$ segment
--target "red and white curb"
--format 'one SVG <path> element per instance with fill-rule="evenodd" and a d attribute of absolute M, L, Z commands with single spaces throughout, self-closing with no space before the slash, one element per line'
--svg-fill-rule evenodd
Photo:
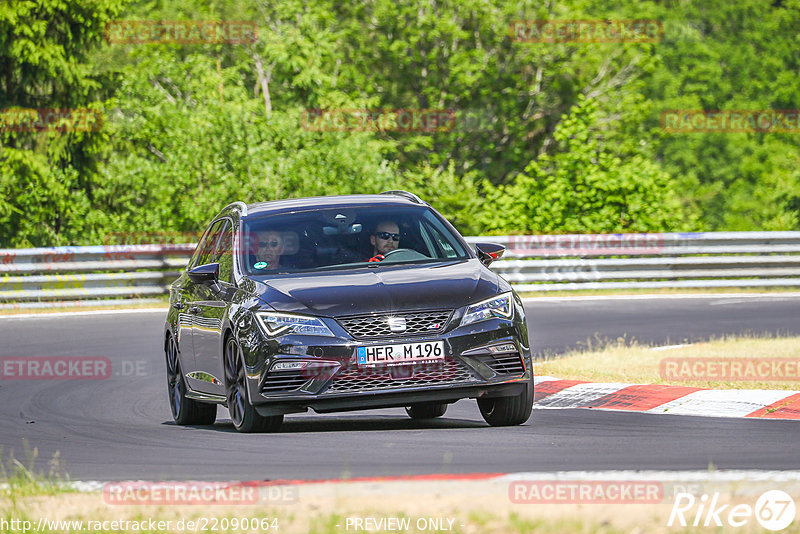
<path fill-rule="evenodd" d="M 720 417 L 739 417 L 773 419 L 800 419 L 800 392 L 783 390 L 715 390 L 683 386 L 657 385 L 642 385 L 618 383 L 595 383 L 572 380 L 566 380 L 545 376 L 535 376 L 534 409 L 547 409 L 581 408 L 666 414 Z"/>

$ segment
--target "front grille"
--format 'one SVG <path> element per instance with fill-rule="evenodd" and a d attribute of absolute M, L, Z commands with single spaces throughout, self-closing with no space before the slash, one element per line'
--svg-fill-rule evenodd
<path fill-rule="evenodd" d="M 508 354 L 499 354 L 493 355 L 487 363 L 497 374 L 522 374 L 524 371 L 524 366 L 520 355 L 516 353 L 510 353 Z"/>
<path fill-rule="evenodd" d="M 261 392 L 265 394 L 293 392 L 299 390 L 305 383 L 309 381 L 309 377 L 304 370 L 297 370 L 295 371 L 287 371 L 273 372 L 269 373 L 262 386 Z"/>
<path fill-rule="evenodd" d="M 427 364 L 394 368 L 383 367 L 366 369 L 354 367 L 344 369 L 334 377 L 326 393 L 334 393 L 360 391 L 373 391 L 378 390 L 463 383 L 473 380 L 471 375 L 463 363 L 447 359 L 443 363 Z M 413 369 L 413 375 L 407 372 Z"/>
<path fill-rule="evenodd" d="M 343 328 L 354 338 L 363 339 L 382 338 L 436 334 L 444 330 L 452 314 L 452 310 L 415 312 L 380 315 L 365 315 L 348 317 L 337 319 Z M 392 332 L 389 326 L 388 318 L 404 318 L 407 328 L 401 332 Z"/>

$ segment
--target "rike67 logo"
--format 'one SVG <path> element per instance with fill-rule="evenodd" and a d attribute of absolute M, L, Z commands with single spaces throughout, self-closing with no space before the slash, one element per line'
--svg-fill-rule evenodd
<path fill-rule="evenodd" d="M 770 490 L 762 494 L 757 500 L 754 507 L 748 504 L 739 504 L 735 505 L 719 503 L 720 494 L 716 492 L 712 495 L 704 494 L 698 499 L 692 493 L 677 493 L 667 525 L 685 527 L 690 524 L 696 527 L 722 526 L 739 527 L 745 526 L 755 519 L 762 528 L 772 531 L 779 531 L 784 529 L 792 523 L 796 514 L 796 506 L 791 496 L 780 490 Z"/>

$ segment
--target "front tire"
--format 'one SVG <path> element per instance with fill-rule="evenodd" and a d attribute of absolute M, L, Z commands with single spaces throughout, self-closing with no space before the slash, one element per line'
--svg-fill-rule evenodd
<path fill-rule="evenodd" d="M 217 408 L 216 404 L 206 404 L 186 397 L 187 388 L 181 367 L 176 342 L 171 335 L 167 341 L 166 350 L 167 382 L 171 410 L 175 423 L 179 425 L 212 425 L 216 419 Z"/>
<path fill-rule="evenodd" d="M 283 421 L 283 415 L 270 416 L 266 417 L 257 413 L 254 406 L 250 403 L 247 392 L 246 375 L 238 344 L 234 338 L 230 336 L 225 343 L 225 366 L 226 396 L 227 404 L 233 424 L 237 431 L 245 433 L 273 432 L 278 430 Z"/>
<path fill-rule="evenodd" d="M 481 414 L 486 422 L 492 426 L 510 426 L 519 425 L 525 423 L 531 416 L 534 392 L 533 380 L 531 379 L 526 385 L 525 390 L 520 395 L 509 397 L 501 397 L 478 399 L 477 401 Z"/>
<path fill-rule="evenodd" d="M 408 415 L 413 419 L 431 419 L 443 416 L 447 409 L 447 403 L 426 402 L 428 403 L 419 403 L 410 405 L 405 408 Z"/>

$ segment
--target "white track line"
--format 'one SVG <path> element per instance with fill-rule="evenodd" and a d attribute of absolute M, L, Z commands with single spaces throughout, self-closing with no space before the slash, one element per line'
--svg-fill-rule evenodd
<path fill-rule="evenodd" d="M 29 319 L 34 318 L 38 319 L 55 318 L 74 317 L 100 315 L 133 314 L 134 313 L 161 313 L 166 315 L 169 307 L 159 307 L 157 308 L 140 308 L 126 309 L 104 310 L 80 311 L 59 312 L 49 313 L 46 312 L 10 315 L 0 315 L 0 320 L 21 319 Z"/>

